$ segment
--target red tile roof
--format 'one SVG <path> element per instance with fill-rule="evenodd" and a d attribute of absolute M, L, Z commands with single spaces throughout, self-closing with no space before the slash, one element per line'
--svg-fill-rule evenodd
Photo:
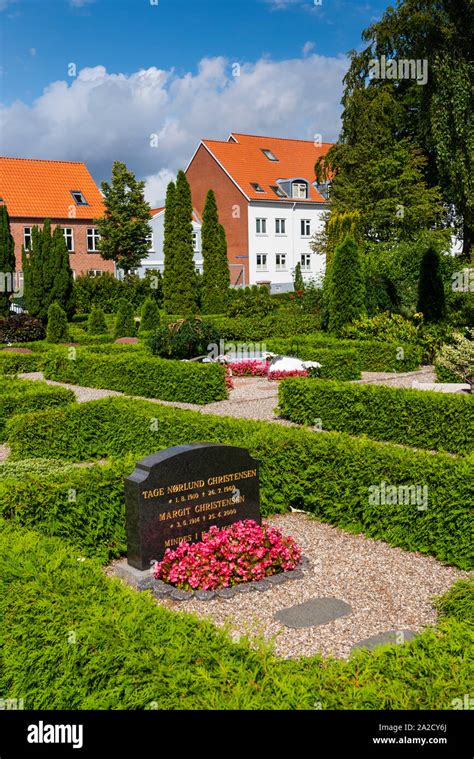
<path fill-rule="evenodd" d="M 104 207 L 101 194 L 84 163 L 5 157 L 0 157 L 0 197 L 7 206 L 10 217 L 61 218 L 94 219 L 103 215 Z M 70 191 L 81 191 L 88 205 L 76 205 Z"/>
<path fill-rule="evenodd" d="M 307 201 L 298 199 L 298 202 L 326 202 L 325 198 L 311 185 L 315 180 L 314 167 L 318 159 L 328 151 L 333 143 L 324 143 L 317 147 L 313 141 L 299 140 L 232 133 L 228 141 L 203 140 L 203 143 L 247 196 L 253 200 L 268 200 L 287 202 L 294 202 L 294 199 L 280 199 L 270 187 L 277 185 L 277 180 L 299 178 L 306 179 L 310 184 L 310 196 Z M 278 160 L 274 161 L 269 160 L 262 151 L 269 149 Z M 252 185 L 257 183 L 265 192 L 257 192 Z"/>

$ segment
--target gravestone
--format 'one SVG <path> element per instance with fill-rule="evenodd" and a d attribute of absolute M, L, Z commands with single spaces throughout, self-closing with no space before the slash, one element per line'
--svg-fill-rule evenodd
<path fill-rule="evenodd" d="M 202 534 L 215 524 L 220 528 L 241 520 L 250 519 L 260 524 L 261 520 L 259 501 L 259 463 L 243 448 L 211 443 L 196 443 L 167 449 L 147 457 L 137 463 L 134 472 L 125 481 L 128 564 L 139 570 L 148 570 L 153 560 L 161 561 L 167 548 L 175 549 L 182 541 L 193 543 L 202 541 Z"/>

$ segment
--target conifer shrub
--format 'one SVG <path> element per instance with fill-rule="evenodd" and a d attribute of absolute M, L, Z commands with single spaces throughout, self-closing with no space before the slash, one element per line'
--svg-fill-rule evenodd
<path fill-rule="evenodd" d="M 68 342 L 70 338 L 66 313 L 57 302 L 51 304 L 48 310 L 48 321 L 46 333 L 46 338 L 49 343 L 61 343 Z"/>
<path fill-rule="evenodd" d="M 136 330 L 133 305 L 124 299 L 120 299 L 118 303 L 118 307 L 116 315 L 114 330 L 114 338 L 117 339 L 123 337 L 132 337 L 136 335 Z"/>

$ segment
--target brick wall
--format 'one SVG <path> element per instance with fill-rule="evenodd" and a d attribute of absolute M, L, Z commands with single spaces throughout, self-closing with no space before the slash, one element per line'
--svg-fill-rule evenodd
<path fill-rule="evenodd" d="M 88 270 L 93 269 L 114 273 L 114 261 L 105 261 L 99 253 L 87 253 L 87 229 L 95 226 L 92 221 L 72 219 L 62 220 L 52 219 L 52 229 L 57 226 L 73 228 L 74 252 L 70 253 L 70 266 L 77 276 L 87 273 Z M 21 271 L 22 267 L 21 256 L 21 251 L 24 239 L 24 227 L 30 227 L 37 226 L 42 228 L 43 224 L 38 222 L 38 219 L 30 218 L 11 218 L 10 222 L 12 235 L 15 243 L 15 251 L 17 266 L 17 271 Z"/>
<path fill-rule="evenodd" d="M 246 199 L 210 154 L 206 148 L 201 144 L 186 173 L 191 188 L 193 205 L 201 216 L 203 211 L 208 190 L 212 188 L 215 192 L 220 222 L 226 230 L 231 278 L 231 284 L 236 284 L 236 280 L 241 274 L 241 268 L 245 268 L 245 284 L 249 283 L 248 250 L 248 204 Z M 241 275 L 238 284 L 243 284 Z"/>

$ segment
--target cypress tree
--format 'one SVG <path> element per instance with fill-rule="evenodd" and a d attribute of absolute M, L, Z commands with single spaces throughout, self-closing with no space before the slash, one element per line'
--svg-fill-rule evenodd
<path fill-rule="evenodd" d="M 46 333 L 46 338 L 49 343 L 58 343 L 67 342 L 69 339 L 69 332 L 66 312 L 61 307 L 58 303 L 54 302 L 49 306 L 47 315 L 48 321 Z"/>
<path fill-rule="evenodd" d="M 93 306 L 88 318 L 88 325 L 87 329 L 88 333 L 93 335 L 102 334 L 106 334 L 108 331 L 104 313 L 103 309 L 98 306 Z"/>
<path fill-rule="evenodd" d="M 145 301 L 142 308 L 141 316 L 140 331 L 150 331 L 155 329 L 159 326 L 160 318 L 160 313 L 155 299 L 149 296 Z"/>
<path fill-rule="evenodd" d="M 135 336 L 136 328 L 135 329 L 134 310 L 132 304 L 122 297 L 118 303 L 118 307 L 116 315 L 114 334 L 115 339 L 126 337 L 131 337 Z"/>
<path fill-rule="evenodd" d="M 174 279 L 174 242 L 176 189 L 176 185 L 171 181 L 167 188 L 165 213 L 164 222 L 164 241 L 163 245 L 164 257 L 163 290 L 163 304 L 165 309 L 168 314 L 172 314 L 172 295 Z"/>
<path fill-rule="evenodd" d="M 4 316 L 7 317 L 10 309 L 10 297 L 14 290 L 15 255 L 14 248 L 14 241 L 10 229 L 10 222 L 6 205 L 0 205 L 0 317 Z"/>
<path fill-rule="evenodd" d="M 329 332 L 339 333 L 343 326 L 350 323 L 364 314 L 364 307 L 365 293 L 363 268 L 359 248 L 354 238 L 348 235 L 336 248 L 331 268 L 331 282 L 329 306 Z"/>
<path fill-rule="evenodd" d="M 43 274 L 42 251 L 43 236 L 41 231 L 36 225 L 32 230 L 30 249 L 27 251 L 22 247 L 22 265 L 24 276 L 24 294 L 26 306 L 29 313 L 32 317 L 41 318 L 45 323 L 47 316 L 47 305 L 44 309 L 45 299 L 45 293 L 43 285 Z"/>
<path fill-rule="evenodd" d="M 51 267 L 53 280 L 50 296 L 52 302 L 57 301 L 65 311 L 70 319 L 74 313 L 74 282 L 72 270 L 70 266 L 69 255 L 65 238 L 61 228 L 56 226 L 52 236 L 50 269 Z"/>
<path fill-rule="evenodd" d="M 228 294 L 230 278 L 227 254 L 227 245 L 224 227 L 219 224 L 217 205 L 214 192 L 211 188 L 207 194 L 206 201 L 203 213 L 202 238 L 203 274 L 201 300 L 203 312 L 208 314 L 225 313 L 227 308 Z"/>
<path fill-rule="evenodd" d="M 299 261 L 295 267 L 293 283 L 295 292 L 301 291 L 305 289 L 304 281 L 301 270 L 301 265 Z"/>
<path fill-rule="evenodd" d="M 444 318 L 446 311 L 444 287 L 440 269 L 440 259 L 438 251 L 431 245 L 425 252 L 422 258 L 420 268 L 420 273 L 418 285 L 418 303 L 417 310 L 423 314 L 425 322 L 439 322 Z"/>
<path fill-rule="evenodd" d="M 192 223 L 193 211 L 190 187 L 184 172 L 180 171 L 177 176 L 173 239 L 174 261 L 169 313 L 180 315 L 194 314 L 197 310 L 197 281 L 194 260 L 193 229 Z"/>

